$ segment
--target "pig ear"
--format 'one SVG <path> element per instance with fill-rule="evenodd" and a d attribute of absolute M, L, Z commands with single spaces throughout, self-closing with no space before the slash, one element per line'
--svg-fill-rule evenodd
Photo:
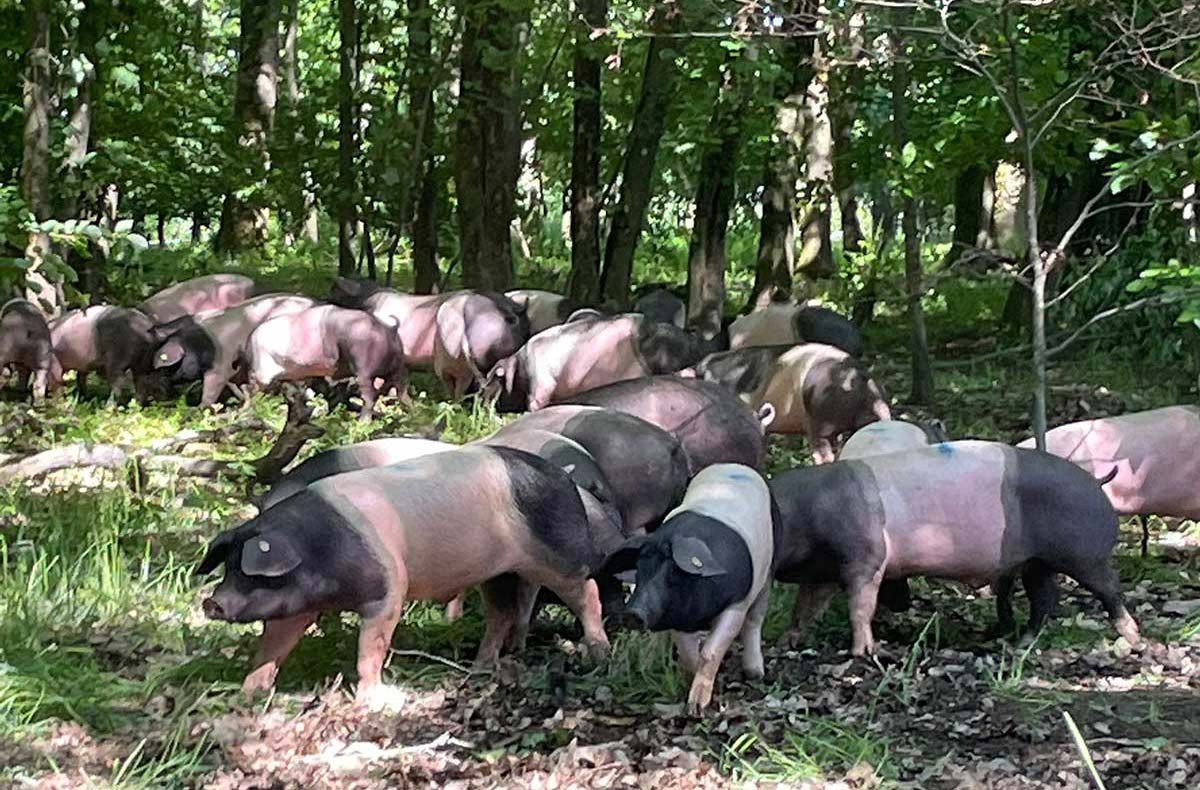
<path fill-rule="evenodd" d="M 706 577 L 722 575 L 727 572 L 713 556 L 707 544 L 695 537 L 678 536 L 672 540 L 672 557 L 677 566 L 686 573 Z"/>
<path fill-rule="evenodd" d="M 223 563 L 228 555 L 236 535 L 236 530 L 228 530 L 217 535 L 210 544 L 204 556 L 193 572 L 196 575 L 206 575 L 210 573 Z"/>
<path fill-rule="evenodd" d="M 179 363 L 182 359 L 184 355 L 184 350 L 182 344 L 175 342 L 168 342 L 161 347 L 155 352 L 153 364 L 155 369 L 167 367 L 170 367 Z"/>
<path fill-rule="evenodd" d="M 642 547 L 650 537 L 646 535 L 638 535 L 627 540 L 609 555 L 602 564 L 599 573 L 615 575 L 635 567 L 637 559 Z"/>
<path fill-rule="evenodd" d="M 300 565 L 301 559 L 298 553 L 284 537 L 276 533 L 265 533 L 251 538 L 244 543 L 241 555 L 241 568 L 245 574 L 255 576 L 278 577 L 288 573 Z"/>

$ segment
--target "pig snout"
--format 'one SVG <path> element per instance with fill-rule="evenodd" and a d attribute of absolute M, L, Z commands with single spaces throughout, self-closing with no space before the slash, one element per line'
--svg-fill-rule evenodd
<path fill-rule="evenodd" d="M 205 615 L 210 619 L 219 620 L 226 620 L 228 618 L 222 605 L 215 597 L 209 597 L 203 600 L 201 605 Z"/>

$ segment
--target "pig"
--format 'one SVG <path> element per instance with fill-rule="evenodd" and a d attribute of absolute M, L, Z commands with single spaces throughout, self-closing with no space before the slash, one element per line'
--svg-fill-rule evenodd
<path fill-rule="evenodd" d="M 696 336 L 670 325 L 655 323 L 636 313 L 578 320 L 537 334 L 512 357 L 500 361 L 489 372 L 485 391 L 497 398 L 497 406 L 504 411 L 537 410 L 592 388 L 619 381 L 675 371 L 696 363 L 706 353 L 707 345 Z"/>
<path fill-rule="evenodd" d="M 139 310 L 107 305 L 97 305 L 70 311 L 54 320 L 49 327 L 54 352 L 63 370 L 77 372 L 76 385 L 80 394 L 84 394 L 88 373 L 100 370 L 110 388 L 110 401 L 114 401 L 131 381 L 138 399 L 144 403 L 148 398 L 146 386 L 154 344 L 153 321 Z"/>
<path fill-rule="evenodd" d="M 1098 476 L 1116 467 L 1116 477 L 1104 490 L 1117 513 L 1123 515 L 1154 515 L 1200 520 L 1200 411 L 1196 406 L 1171 406 L 1152 410 L 1071 423 L 1049 430 L 1046 435 L 1047 452 L 1065 459 Z M 1016 446 L 1033 449 L 1035 441 L 1031 437 Z"/>
<path fill-rule="evenodd" d="M 154 294 L 138 305 L 138 309 L 156 323 L 163 324 L 185 316 L 191 316 L 207 311 L 224 309 L 241 303 L 252 297 L 256 289 L 255 280 L 241 274 L 219 273 L 195 278 L 168 287 Z"/>
<path fill-rule="evenodd" d="M 481 663 L 494 662 L 515 624 L 528 589 L 541 585 L 553 591 L 582 621 L 587 649 L 598 659 L 608 651 L 596 584 L 589 577 L 603 559 L 593 546 L 580 496 L 566 473 L 548 461 L 523 451 L 499 447 L 471 447 L 321 479 L 242 525 L 216 536 L 195 571 L 205 576 L 224 564 L 225 576 L 201 606 L 209 618 L 235 622 L 265 621 L 261 643 L 242 687 L 247 693 L 272 688 L 280 665 L 320 612 L 356 611 L 363 617 L 358 644 L 358 699 L 369 701 L 381 683 L 381 670 L 407 600 L 447 600 L 466 587 L 482 584 L 487 625 L 475 659 Z"/>
<path fill-rule="evenodd" d="M 438 310 L 445 301 L 458 292 L 422 295 L 405 293 L 379 286 L 373 282 L 339 277 L 335 282 L 328 301 L 338 306 L 365 310 L 386 323 L 395 321 L 409 367 L 432 367 L 435 355 L 436 319 Z"/>
<path fill-rule="evenodd" d="M 460 399 L 472 388 L 482 384 L 486 372 L 501 359 L 512 356 L 529 339 L 529 325 L 524 306 L 519 306 L 504 296 L 482 292 L 463 291 L 450 296 L 437 308 L 433 363 L 435 375 L 451 388 L 455 400 Z"/>
<path fill-rule="evenodd" d="M 652 535 L 636 537 L 625 543 L 605 561 L 604 571 L 616 573 L 636 568 L 636 585 L 626 611 L 650 631 L 671 630 L 684 670 L 693 677 L 688 698 L 688 712 L 699 716 L 711 701 L 716 673 L 735 637 L 740 633 L 743 646 L 742 666 L 748 677 L 761 678 L 764 674 L 760 632 L 768 609 L 777 518 L 767 485 L 755 470 L 739 464 L 716 464 L 701 471 L 693 480 L 682 502 Z"/>
<path fill-rule="evenodd" d="M 776 545 L 775 576 L 778 581 L 803 583 L 809 600 L 797 601 L 798 629 L 817 619 L 839 584 L 849 595 L 853 655 L 865 655 L 875 649 L 871 626 L 881 582 L 921 575 L 952 579 L 974 586 L 994 585 L 1000 628 L 1009 632 L 1016 628 L 1011 606 L 1012 584 L 1019 574 L 1030 598 L 1031 614 L 1026 633 L 1036 634 L 1053 611 L 1058 597 L 1057 572 L 1070 576 L 1102 602 L 1116 631 L 1133 645 L 1139 641 L 1138 627 L 1123 603 L 1119 578 L 1110 561 L 1118 530 L 1117 517 L 1095 478 L 1064 459 L 995 442 L 956 441 L 900 452 L 787 471 L 775 476 L 769 484 L 782 516 L 782 536 Z"/>
<path fill-rule="evenodd" d="M 406 398 L 408 373 L 399 337 L 394 326 L 387 325 L 367 312 L 328 305 L 320 305 L 289 314 L 278 315 L 260 324 L 249 336 L 244 351 L 250 384 L 261 389 L 279 381 L 300 381 L 314 377 L 343 378 L 351 374 L 356 378 L 363 405 L 359 419 L 371 419 L 379 391 L 375 379 L 383 379 L 383 393 L 394 388 L 401 398 Z"/>
<path fill-rule="evenodd" d="M 902 420 L 888 420 L 871 423 L 857 430 L 844 442 L 837 456 L 838 460 L 850 460 L 870 456 L 910 450 L 945 440 L 944 435 L 937 435 L 928 428 Z"/>
<path fill-rule="evenodd" d="M 592 318 L 603 318 L 606 314 L 600 310 L 595 308 L 581 308 L 570 313 L 563 323 L 571 323 L 582 320 Z"/>
<path fill-rule="evenodd" d="M 816 343 L 802 345 L 751 347 L 709 355 L 692 369 L 681 373 L 727 386 L 752 408 L 757 409 L 768 403 L 774 407 L 775 416 L 768 430 L 778 433 L 803 433 L 807 437 L 814 460 L 817 464 L 833 462 L 840 436 L 851 433 L 874 421 L 890 419 L 890 411 L 884 391 L 849 354 L 835 347 Z"/>
<path fill-rule="evenodd" d="M 246 342 L 257 326 L 274 317 L 300 312 L 316 305 L 315 299 L 293 295 L 269 295 L 255 298 L 223 310 L 202 313 L 194 317 L 187 317 L 155 328 L 154 335 L 159 344 L 154 353 L 152 364 L 155 370 L 168 374 L 175 383 L 183 384 L 202 379 L 201 405 L 208 406 L 216 403 L 234 376 L 234 365 L 240 359 Z"/>
<path fill-rule="evenodd" d="M 648 320 L 660 323 L 672 324 L 681 329 L 685 327 L 686 313 L 686 307 L 684 301 L 665 287 L 651 287 L 643 292 L 634 303 L 633 312 L 643 314 Z"/>
<path fill-rule="evenodd" d="M 636 417 L 616 411 L 586 406 L 553 406 L 524 415 L 477 443 L 505 445 L 521 434 L 552 432 L 578 443 L 593 458 L 610 486 L 626 535 L 654 529 L 669 510 L 679 503 L 692 475 L 690 459 L 680 443 L 666 431 Z"/>
<path fill-rule="evenodd" d="M 264 510 L 303 490 L 311 483 L 326 477 L 362 469 L 388 465 L 434 453 L 457 449 L 458 445 L 415 437 L 394 437 L 376 439 L 329 449 L 315 454 L 291 469 L 264 495 L 259 504 L 260 510 Z"/>
<path fill-rule="evenodd" d="M 764 432 L 774 417 L 774 408 L 766 404 L 756 414 L 726 388 L 710 382 L 669 376 L 656 376 L 620 382 L 590 390 L 567 400 L 567 404 L 596 406 L 621 412 L 637 417 L 667 432 L 677 439 L 687 454 L 693 472 L 715 463 L 739 463 L 756 468 L 762 464 L 765 455 Z"/>
<path fill-rule="evenodd" d="M 564 324 L 570 315 L 583 307 L 577 301 L 566 296 L 547 291 L 534 289 L 516 289 L 505 292 L 505 296 L 518 306 L 522 306 L 529 323 L 529 334 L 534 335 L 554 326 Z"/>
<path fill-rule="evenodd" d="M 820 343 L 833 346 L 856 358 L 862 355 L 864 346 L 861 334 L 850 320 L 828 308 L 816 305 L 774 304 L 735 319 L 729 327 L 729 348 L 735 349 L 757 346 L 792 345 L 800 343 Z"/>
<path fill-rule="evenodd" d="M 16 368 L 26 377 L 32 377 L 30 390 L 34 403 L 41 402 L 50 391 L 56 390 L 61 386 L 62 370 L 59 361 L 53 352 L 50 330 L 43 314 L 32 302 L 22 299 L 14 299 L 5 303 L 0 310 L 0 369 L 9 366 Z"/>

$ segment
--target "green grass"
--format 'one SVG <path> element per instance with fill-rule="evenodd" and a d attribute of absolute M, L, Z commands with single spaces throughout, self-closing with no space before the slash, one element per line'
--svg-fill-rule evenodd
<path fill-rule="evenodd" d="M 713 756 L 723 772 L 728 773 L 735 782 L 795 782 L 814 779 L 836 778 L 863 764 L 871 767 L 871 773 L 881 779 L 893 778 L 895 772 L 889 758 L 889 743 L 885 734 L 871 731 L 870 726 L 848 725 L 830 718 L 808 717 L 801 728 L 787 728 L 779 739 L 769 740 L 756 731 L 743 733 Z"/>

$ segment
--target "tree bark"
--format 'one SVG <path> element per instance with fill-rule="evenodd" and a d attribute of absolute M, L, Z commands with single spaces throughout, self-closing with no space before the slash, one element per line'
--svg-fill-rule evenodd
<path fill-rule="evenodd" d="M 49 128 L 52 94 L 50 35 L 50 1 L 46 0 L 27 0 L 26 11 L 28 51 L 23 93 L 24 124 L 21 175 L 22 198 L 38 223 L 51 219 L 49 146 L 50 142 Z M 30 265 L 26 272 L 26 296 L 50 313 L 57 312 L 60 301 L 55 287 L 48 278 L 45 269 L 45 256 L 51 251 L 49 234 L 35 228 L 29 235 L 24 256 Z"/>
<path fill-rule="evenodd" d="M 795 16 L 813 22 L 804 29 L 795 30 L 785 45 L 783 56 L 786 77 L 780 83 L 776 93 L 777 103 L 771 146 L 766 160 L 762 182 L 760 236 L 756 261 L 755 280 L 747 308 L 762 307 L 770 302 L 789 298 L 792 294 L 792 275 L 795 263 L 795 192 L 804 151 L 804 109 L 808 87 L 813 74 L 811 60 L 813 49 L 812 25 L 816 23 L 812 14 L 816 4 L 813 0 L 801 0 L 795 4 Z"/>
<path fill-rule="evenodd" d="M 954 197 L 954 229 L 951 247 L 947 254 L 945 263 L 950 264 L 958 260 L 964 252 L 972 249 L 986 247 L 989 236 L 988 229 L 988 219 L 984 214 L 984 202 L 985 184 L 989 169 L 979 164 L 972 164 L 962 169 L 955 178 Z"/>
<path fill-rule="evenodd" d="M 229 168 L 234 177 L 223 202 L 221 222 L 216 241 L 217 249 L 223 252 L 236 252 L 265 243 L 268 216 L 265 201 L 266 178 L 270 168 L 269 142 L 274 124 L 279 61 L 281 0 L 240 0 L 239 62 L 234 101 L 232 129 L 234 133 L 234 161 Z"/>
<path fill-rule="evenodd" d="M 62 217 L 76 218 L 83 197 L 84 181 L 84 169 L 88 154 L 92 149 L 91 131 L 94 121 L 94 94 L 98 72 L 97 42 L 102 34 L 102 11 L 97 5 L 97 0 L 86 0 L 80 16 L 75 57 L 79 59 L 81 67 L 79 79 L 70 109 L 63 165 L 64 180 Z"/>
<path fill-rule="evenodd" d="M 902 225 L 904 236 L 905 279 L 908 315 L 910 324 L 910 346 L 912 370 L 912 387 L 910 399 L 914 404 L 930 404 L 935 390 L 921 299 L 923 293 L 920 242 L 916 204 L 911 190 L 906 189 L 902 205 Z M 908 140 L 908 108 L 906 96 L 910 78 L 906 52 L 898 30 L 902 13 L 896 12 L 897 23 L 890 34 L 895 60 L 892 67 L 893 153 L 898 162 Z"/>
<path fill-rule="evenodd" d="M 414 116 L 412 171 L 416 176 L 415 190 L 417 194 L 416 209 L 411 224 L 411 233 L 414 276 L 414 292 L 419 293 L 433 293 L 438 287 L 440 280 L 437 258 L 436 207 L 439 184 L 436 180 L 438 172 L 434 154 L 434 75 L 432 13 L 429 0 L 408 0 L 408 37 L 409 111 Z M 409 224 L 409 204 L 414 183 L 410 179 L 400 199 L 399 227 L 404 228 Z"/>
<path fill-rule="evenodd" d="M 300 87 L 297 51 L 299 32 L 299 0 L 288 0 L 285 31 L 281 58 L 287 98 L 286 116 L 291 139 L 297 148 L 301 148 L 305 142 L 299 112 L 299 106 L 302 96 Z M 315 244 L 319 239 L 319 221 L 311 168 L 306 163 L 299 167 L 300 181 L 293 186 L 289 199 L 291 232 L 298 232 L 299 237 Z"/>
<path fill-rule="evenodd" d="M 800 228 L 801 244 L 795 267 L 797 272 L 812 280 L 833 275 L 836 271 L 833 257 L 831 237 L 833 189 L 833 135 L 829 109 L 829 88 L 830 66 L 826 41 L 816 39 L 813 50 L 813 75 L 807 86 L 806 119 L 807 134 Z"/>
<path fill-rule="evenodd" d="M 531 11 L 528 0 L 461 0 L 464 29 L 461 51 L 460 93 L 455 144 L 455 177 L 460 235 L 463 284 L 468 287 L 502 291 L 512 287 L 513 277 L 511 226 L 516 210 L 516 185 L 519 171 L 523 104 L 520 98 L 519 66 L 523 58 L 522 43 L 527 33 Z"/>
<path fill-rule="evenodd" d="M 357 150 L 358 31 L 355 0 L 338 0 L 339 17 L 338 144 L 338 170 L 336 195 L 338 234 L 338 273 L 343 276 L 351 275 L 355 270 L 354 240 L 357 221 L 357 196 L 358 188 L 356 168 Z"/>
<path fill-rule="evenodd" d="M 834 138 L 834 161 L 833 186 L 838 203 L 841 220 L 843 252 L 849 255 L 862 254 L 864 236 L 859 216 L 859 195 L 851 156 L 853 126 L 857 116 L 858 98 L 864 94 L 866 71 L 859 63 L 865 61 L 864 36 L 865 15 L 860 5 L 852 10 L 844 34 L 851 64 L 843 68 L 834 83 L 835 91 L 832 101 L 831 121 Z"/>
<path fill-rule="evenodd" d="M 592 31 L 604 28 L 607 18 L 607 0 L 578 0 L 575 38 L 573 132 L 570 206 L 572 267 L 567 284 L 567 295 L 583 303 L 593 303 L 599 296 L 601 255 L 600 242 L 600 212 L 601 208 L 600 165 L 602 121 L 601 80 L 602 50 L 591 39 Z"/>
<path fill-rule="evenodd" d="M 647 52 L 640 96 L 625 148 L 619 198 L 614 208 L 605 248 L 601 285 L 602 294 L 606 303 L 618 308 L 628 307 L 634 256 L 650 198 L 658 148 L 663 134 L 667 111 L 674 97 L 678 71 L 675 56 L 687 40 L 671 37 L 682 28 L 682 13 L 676 2 L 662 2 L 655 6 L 651 37 Z"/>

